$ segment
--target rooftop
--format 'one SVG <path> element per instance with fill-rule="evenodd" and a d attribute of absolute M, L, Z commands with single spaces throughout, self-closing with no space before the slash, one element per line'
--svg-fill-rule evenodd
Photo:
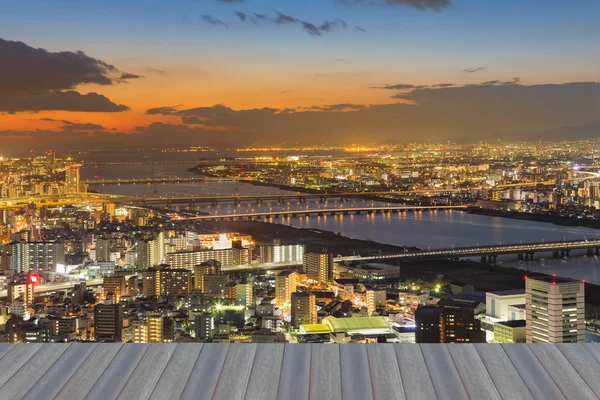
<path fill-rule="evenodd" d="M 371 399 L 539 399 L 595 399 L 600 397 L 600 344 L 535 344 L 531 345 L 453 344 L 373 344 L 369 345 L 301 344 L 139 344 L 79 343 L 75 344 L 0 344 L 0 398 L 55 399 L 197 399 L 279 399 L 283 400 L 304 399 L 358 400 Z"/>

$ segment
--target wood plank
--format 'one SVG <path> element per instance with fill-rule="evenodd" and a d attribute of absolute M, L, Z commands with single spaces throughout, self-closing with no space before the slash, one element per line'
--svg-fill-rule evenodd
<path fill-rule="evenodd" d="M 232 344 L 229 350 L 221 372 L 213 398 L 214 399 L 220 399 L 243 400 L 251 373 L 257 346 L 256 344 Z"/>
<path fill-rule="evenodd" d="M 71 377 L 56 396 L 54 400 L 60 400 L 81 399 L 86 396 L 118 353 L 123 344 L 111 343 L 99 343 L 88 357 L 75 373 Z"/>
<path fill-rule="evenodd" d="M 461 400 L 467 399 L 468 395 L 454 364 L 446 345 L 440 344 L 421 344 L 420 346 L 438 398 L 442 399 Z"/>
<path fill-rule="evenodd" d="M 475 348 L 472 345 L 464 344 L 452 345 L 446 346 L 452 358 L 454 364 L 464 386 L 470 398 L 474 399 L 501 400 L 501 396 L 498 392 L 481 359 Z"/>
<path fill-rule="evenodd" d="M 160 343 L 161 344 L 152 344 L 143 356 L 137 366 L 128 379 L 127 382 L 119 394 L 117 398 L 123 400 L 135 399 L 140 400 L 149 398 L 171 357 L 177 345 Z"/>
<path fill-rule="evenodd" d="M 597 398 L 585 382 L 558 349 L 555 345 L 541 344 L 529 344 L 528 347 L 535 355 L 548 374 L 561 391 L 565 396 L 571 398 L 595 400 Z"/>
<path fill-rule="evenodd" d="M 171 398 L 175 399 L 179 399 L 183 392 L 198 358 L 203 345 L 202 343 L 178 343 L 172 356 L 162 373 L 159 380 L 151 394 L 150 399 L 155 400 L 162 400 Z"/>
<path fill-rule="evenodd" d="M 600 344 L 592 343 L 587 343 L 589 344 L 584 344 L 585 348 L 599 361 L 600 361 Z"/>
<path fill-rule="evenodd" d="M 310 375 L 310 367 L 311 349 L 310 345 L 304 344 L 286 344 L 284 350 L 283 358 L 277 398 L 280 400 L 305 400 L 309 398 Z"/>
<path fill-rule="evenodd" d="M 325 344 L 311 344 L 311 351 L 310 383 L 309 394 L 309 398 L 312 400 L 326 399 L 331 400 L 341 400 L 342 398 L 339 345 Z"/>
<path fill-rule="evenodd" d="M 277 399 L 278 388 L 280 377 L 284 351 L 284 344 L 258 344 L 250 377 L 245 396 L 245 400 L 273 400 Z"/>
<path fill-rule="evenodd" d="M 35 344 L 24 344 L 12 345 L 10 351 L 4 355 L 0 361 L 1 365 L 0 372 L 0 386 L 5 384 L 33 355 L 43 347 L 43 344 L 33 343 Z"/>
<path fill-rule="evenodd" d="M 94 350 L 98 344 L 94 343 L 74 343 L 64 352 L 56 362 L 54 362 L 37 383 L 29 390 L 23 398 L 27 400 L 35 400 L 43 398 L 54 398 Z"/>
<path fill-rule="evenodd" d="M 209 343 L 204 345 L 202 349 L 181 397 L 181 400 L 211 399 L 213 395 L 216 386 L 225 360 L 230 346 L 229 344 L 217 344 Z"/>
<path fill-rule="evenodd" d="M 3 356 L 4 357 L 14 346 L 17 346 L 14 344 L 4 343 L 0 343 L 0 363 Z"/>
<path fill-rule="evenodd" d="M 529 389 L 534 398 L 548 400 L 565 398 L 559 389 L 532 352 L 527 346 L 519 345 L 501 345 L 511 360 L 517 371 Z"/>
<path fill-rule="evenodd" d="M 150 346 L 149 344 L 123 344 L 120 350 L 92 388 L 86 397 L 87 400 L 103 400 L 116 399 L 119 393 L 127 382 L 127 381 Z"/>
<path fill-rule="evenodd" d="M 30 390 L 61 355 L 69 348 L 70 344 L 46 344 L 31 357 L 9 380 L 0 387 L 0 399 L 22 399 L 25 394 Z"/>
<path fill-rule="evenodd" d="M 340 351 L 342 396 L 344 399 L 369 400 L 373 400 L 373 390 L 370 375 L 369 363 L 367 353 L 366 345 L 356 344 L 340 345 Z"/>
<path fill-rule="evenodd" d="M 569 344 L 556 344 L 556 347 L 568 361 L 586 383 L 587 385 L 598 398 L 600 398 L 600 361 L 595 358 L 587 349 L 586 346 Z"/>
<path fill-rule="evenodd" d="M 406 398 L 398 365 L 393 345 L 391 344 L 367 344 L 367 349 L 374 399 L 377 400 L 402 400 Z"/>
<path fill-rule="evenodd" d="M 430 375 L 428 372 L 427 365 L 423 356 L 420 345 L 404 344 L 395 344 L 393 345 L 403 384 L 405 395 L 407 399 L 416 400 L 428 400 L 437 398 Z"/>
<path fill-rule="evenodd" d="M 476 350 L 492 380 L 496 389 L 504 400 L 532 400 L 533 398 L 528 388 L 501 345 L 497 344 L 474 344 L 471 346 Z"/>

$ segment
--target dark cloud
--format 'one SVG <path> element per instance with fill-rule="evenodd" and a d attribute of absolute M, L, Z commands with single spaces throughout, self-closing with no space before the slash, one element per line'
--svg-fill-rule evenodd
<path fill-rule="evenodd" d="M 68 123 L 70 124 L 66 124 L 63 128 L 64 130 L 81 131 L 98 131 L 106 129 L 101 125 L 92 123 Z"/>
<path fill-rule="evenodd" d="M 127 106 L 114 103 L 104 96 L 97 93 L 82 94 L 75 91 L 63 91 L 54 90 L 37 93 L 27 93 L 4 96 L 0 93 L 0 111 L 14 113 L 14 112 L 33 111 L 55 110 L 70 111 L 93 112 L 119 112 L 129 110 Z"/>
<path fill-rule="evenodd" d="M 159 75 L 163 75 L 167 74 L 167 71 L 163 69 L 153 68 L 146 68 L 145 70 L 150 73 L 156 74 Z"/>
<path fill-rule="evenodd" d="M 347 5 L 352 5 L 361 4 L 379 6 L 405 6 L 415 8 L 421 10 L 429 10 L 427 9 L 438 11 L 451 6 L 451 0 L 337 0 L 341 3 Z"/>
<path fill-rule="evenodd" d="M 347 24 L 344 20 L 340 19 L 327 20 L 320 24 L 317 24 L 299 19 L 291 15 L 284 14 L 278 11 L 274 17 L 270 17 L 264 14 L 260 14 L 256 13 L 251 16 L 245 13 L 237 11 L 235 14 L 238 19 L 243 23 L 250 22 L 254 24 L 267 23 L 272 23 L 278 25 L 300 25 L 305 32 L 314 37 L 321 37 L 326 32 L 331 32 L 336 29 L 347 29 Z"/>
<path fill-rule="evenodd" d="M 164 106 L 166 107 L 161 107 L 153 108 L 146 110 L 145 114 L 150 115 L 171 115 L 175 114 L 178 110 L 177 109 L 178 106 Z"/>
<path fill-rule="evenodd" d="M 95 93 L 81 94 L 71 90 L 82 84 L 112 85 L 132 79 L 137 79 L 141 76 L 122 72 L 110 64 L 89 56 L 80 51 L 49 52 L 43 49 L 31 47 L 24 43 L 0 39 L 0 111 L 14 112 L 21 111 L 59 110 L 74 111 L 96 111 L 111 112 L 127 110 L 125 106 L 115 104 L 105 97 Z"/>
<path fill-rule="evenodd" d="M 428 87 L 428 85 L 423 85 L 403 84 L 393 84 L 395 85 L 374 86 L 369 88 L 373 89 L 377 89 L 396 90 L 406 90 L 419 89 Z"/>
<path fill-rule="evenodd" d="M 600 114 L 600 83 L 588 82 L 557 85 L 537 85 L 527 86 L 516 83 L 504 85 L 475 85 L 414 89 L 400 97 L 407 102 L 378 105 L 360 105 L 348 104 L 315 107 L 306 109 L 284 110 L 269 108 L 237 110 L 221 105 L 180 110 L 175 113 L 181 117 L 196 117 L 201 120 L 204 127 L 221 127 L 222 131 L 218 141 L 230 140 L 231 145 L 243 145 L 253 143 L 281 142 L 283 137 L 292 137 L 304 143 L 342 143 L 355 142 L 359 143 L 390 140 L 439 140 L 463 138 L 474 140 L 493 138 L 505 138 L 522 131 L 540 131 L 566 125 L 579 125 L 597 121 Z"/>
<path fill-rule="evenodd" d="M 224 26 L 222 27 L 228 28 L 228 26 L 225 22 L 210 15 L 205 14 L 201 16 L 201 20 L 208 24 L 213 25 Z"/>
<path fill-rule="evenodd" d="M 356 32 L 365 33 L 368 31 L 358 26 L 355 26 L 354 31 Z"/>
<path fill-rule="evenodd" d="M 488 81 L 480 83 L 480 85 L 511 85 L 516 84 L 520 82 L 520 78 L 518 77 L 516 77 L 509 81 L 504 81 L 496 80 Z"/>
<path fill-rule="evenodd" d="M 289 15 L 286 15 L 278 11 L 277 10 L 277 15 L 275 19 L 272 21 L 278 24 L 288 24 L 292 23 L 294 24 L 298 22 L 296 18 Z"/>
<path fill-rule="evenodd" d="M 443 83 L 441 84 L 435 84 L 430 86 L 433 88 L 443 88 L 456 86 L 454 84 L 450 83 Z"/>
<path fill-rule="evenodd" d="M 469 73 L 473 73 L 488 69 L 486 68 L 488 67 L 473 67 L 475 68 L 471 68 L 463 69 L 463 72 Z"/>
<path fill-rule="evenodd" d="M 201 124 L 203 123 L 201 119 L 195 116 L 182 116 L 182 121 L 184 124 L 195 125 Z"/>
<path fill-rule="evenodd" d="M 143 76 L 135 74 L 129 73 L 122 73 L 119 79 L 120 81 L 124 81 L 132 79 L 139 79 L 143 78 Z"/>

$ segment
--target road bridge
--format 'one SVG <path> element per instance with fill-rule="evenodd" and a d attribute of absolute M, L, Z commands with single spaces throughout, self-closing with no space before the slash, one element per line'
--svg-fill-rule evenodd
<path fill-rule="evenodd" d="M 259 211 L 248 213 L 237 213 L 235 209 L 233 213 L 223 214 L 203 215 L 188 217 L 183 217 L 179 216 L 172 219 L 181 220 L 230 220 L 243 219 L 278 218 L 308 216 L 347 215 L 374 214 L 427 211 L 450 210 L 459 210 L 466 209 L 467 206 L 399 206 L 382 206 L 357 207 L 321 208 L 297 210 L 277 210 Z"/>
<path fill-rule="evenodd" d="M 134 184 L 149 184 L 147 185 L 155 184 L 178 183 L 195 183 L 218 182 L 236 182 L 240 179 L 232 178 L 200 177 L 165 177 L 163 178 L 142 178 L 120 179 L 103 179 L 85 180 L 80 182 L 89 185 L 111 185 Z"/>
<path fill-rule="evenodd" d="M 588 255 L 600 255 L 600 239 L 596 239 L 588 240 L 580 240 L 553 242 L 527 243 L 486 246 L 465 247 L 400 253 L 394 254 L 386 254 L 367 256 L 346 256 L 336 257 L 334 261 L 341 262 L 364 261 L 375 261 L 394 260 L 403 261 L 435 259 L 460 258 L 476 257 L 480 256 L 483 261 L 487 260 L 491 262 L 495 262 L 497 256 L 507 254 L 517 254 L 519 259 L 533 259 L 534 253 L 545 252 L 552 252 L 555 257 L 568 257 L 572 250 L 587 250 Z"/>

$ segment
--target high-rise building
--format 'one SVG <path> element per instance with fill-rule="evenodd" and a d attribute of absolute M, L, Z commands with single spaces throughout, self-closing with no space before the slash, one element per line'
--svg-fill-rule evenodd
<path fill-rule="evenodd" d="M 67 168 L 65 172 L 65 193 L 72 194 L 79 193 L 80 181 L 80 175 L 79 166 L 74 165 Z"/>
<path fill-rule="evenodd" d="M 141 269 L 146 269 L 163 263 L 164 257 L 164 235 L 162 231 L 150 239 L 141 240 L 137 242 L 137 248 L 138 252 L 137 261 L 137 267 Z"/>
<path fill-rule="evenodd" d="M 8 302 L 11 303 L 21 297 L 25 304 L 28 306 L 34 303 L 34 285 L 30 283 L 20 283 L 12 282 L 7 285 L 7 290 Z"/>
<path fill-rule="evenodd" d="M 146 270 L 142 272 L 142 293 L 144 297 L 160 296 L 160 267 L 154 267 Z"/>
<path fill-rule="evenodd" d="M 281 271 L 275 278 L 275 284 L 276 304 L 281 307 L 291 304 L 291 299 L 292 293 L 296 291 L 297 282 L 298 274 L 294 271 Z"/>
<path fill-rule="evenodd" d="M 111 261 L 110 258 L 110 246 L 111 242 L 109 238 L 98 238 L 96 241 L 96 262 L 107 262 Z"/>
<path fill-rule="evenodd" d="M 307 324 L 313 324 L 317 323 L 317 313 L 315 297 L 312 293 L 306 292 L 294 292 L 291 296 L 291 325 L 295 328 L 299 328 L 300 325 Z"/>
<path fill-rule="evenodd" d="M 11 268 L 18 273 L 26 273 L 32 270 L 56 272 L 57 265 L 64 265 L 65 261 L 65 247 L 63 242 L 15 242 L 11 244 Z"/>
<path fill-rule="evenodd" d="M 136 344 L 149 343 L 148 327 L 148 323 L 143 320 L 136 320 L 131 323 L 132 325 L 132 342 Z"/>
<path fill-rule="evenodd" d="M 308 278 L 320 282 L 328 282 L 333 280 L 333 254 L 329 253 L 306 253 L 304 256 L 303 266 Z"/>
<path fill-rule="evenodd" d="M 94 308 L 94 321 L 96 341 L 108 341 L 121 342 L 122 338 L 123 318 L 123 308 L 122 304 L 97 304 Z"/>
<path fill-rule="evenodd" d="M 440 343 L 440 309 L 434 305 L 419 306 L 415 312 L 415 323 L 417 328 L 415 334 L 415 339 L 416 343 Z"/>
<path fill-rule="evenodd" d="M 578 281 L 557 277 L 526 278 L 526 339 L 528 343 L 546 342 L 551 343 L 584 343 L 585 325 L 585 283 Z"/>
<path fill-rule="evenodd" d="M 106 296 L 111 293 L 118 300 L 122 296 L 128 295 L 125 288 L 125 276 L 109 276 L 103 278 L 103 285 L 104 295 Z"/>
<path fill-rule="evenodd" d="M 163 318 L 162 314 L 158 313 L 149 313 L 147 318 L 148 330 L 148 343 L 163 343 Z"/>

